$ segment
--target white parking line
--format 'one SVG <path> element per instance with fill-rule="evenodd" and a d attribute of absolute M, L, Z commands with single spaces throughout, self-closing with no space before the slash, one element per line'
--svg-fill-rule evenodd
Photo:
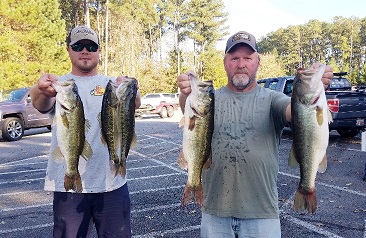
<path fill-rule="evenodd" d="M 284 203 L 280 208 L 280 215 L 282 218 L 299 226 L 305 227 L 307 229 L 322 235 L 324 235 L 330 238 L 343 238 L 331 232 L 330 232 L 323 229 L 310 223 L 297 218 L 290 215 L 286 213 L 286 210 L 291 209 L 290 206 L 292 201 L 293 201 L 295 194 L 296 190 Z"/>
<path fill-rule="evenodd" d="M 306 228 L 319 234 L 324 235 L 327 237 L 332 238 L 342 238 L 342 237 L 330 232 L 320 228 L 312 224 L 299 219 L 289 215 L 284 215 L 283 218 L 295 224 Z"/>
<path fill-rule="evenodd" d="M 159 236 L 159 237 L 163 237 L 166 235 L 172 234 L 176 234 L 182 232 L 187 232 L 195 230 L 199 230 L 200 229 L 200 225 L 195 225 L 197 226 L 191 226 L 180 228 L 169 230 L 167 230 L 159 232 L 154 232 L 142 235 L 136 235 L 131 237 L 136 238 L 149 238 Z"/>
<path fill-rule="evenodd" d="M 33 169 L 31 170 L 25 170 L 19 171 L 15 171 L 0 173 L 0 175 L 4 175 L 15 174 L 26 173 L 33 172 L 37 172 L 46 171 L 46 169 Z"/>
<path fill-rule="evenodd" d="M 357 191 L 342 187 L 329 184 L 321 182 L 317 182 L 316 180 L 316 184 L 327 187 L 342 191 L 357 195 L 361 196 L 366 197 L 366 193 L 364 193 Z M 298 179 L 300 179 L 300 177 L 295 175 L 290 174 L 282 172 L 279 172 L 279 174 L 290 177 Z"/>
<path fill-rule="evenodd" d="M 41 156 L 32 157 L 24 159 L 12 161 L 13 162 L 8 162 L 0 164 L 0 167 L 4 167 L 10 165 L 17 164 L 21 165 L 25 164 L 22 162 L 32 160 L 43 159 L 47 160 L 48 159 L 48 155 L 39 155 Z"/>

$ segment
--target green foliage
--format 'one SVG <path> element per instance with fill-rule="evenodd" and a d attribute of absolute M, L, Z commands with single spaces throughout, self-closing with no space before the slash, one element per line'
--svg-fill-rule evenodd
<path fill-rule="evenodd" d="M 202 56 L 202 62 L 205 62 L 203 73 L 204 71 L 203 78 L 205 80 L 212 80 L 215 88 L 218 88 L 223 86 L 227 84 L 227 79 L 223 64 L 223 58 L 224 56 L 222 52 L 217 50 L 213 48 L 209 48 Z"/>
<path fill-rule="evenodd" d="M 90 21 L 91 26 L 100 34 L 102 52 L 99 70 L 113 76 L 126 75 L 137 78 L 143 94 L 153 92 L 177 92 L 176 78 L 178 74 L 194 69 L 202 80 L 212 79 L 216 88 L 226 85 L 227 80 L 223 65 L 223 53 L 213 49 L 216 42 L 227 36 L 227 17 L 222 0 L 133 0 L 129 1 L 111 0 L 75 0 L 71 1 L 61 0 L 0 0 L 0 90 L 31 85 L 37 81 L 41 73 L 48 72 L 60 75 L 70 71 L 70 64 L 64 42 L 68 30 L 75 25 L 85 25 Z M 281 28 L 262 37 L 258 42 L 261 58 L 261 66 L 257 73 L 257 78 L 262 78 L 283 75 L 293 75 L 297 67 L 306 67 L 316 61 L 332 65 L 335 71 L 349 71 L 348 77 L 353 84 L 365 84 L 366 76 L 366 19 L 335 17 L 332 23 L 311 20 L 306 24 Z M 106 16 L 108 4 L 108 27 Z"/>
<path fill-rule="evenodd" d="M 321 22 L 317 20 L 312 20 L 305 24 L 297 26 L 290 26 L 284 29 L 282 28 L 263 37 L 259 42 L 259 46 L 260 54 L 277 51 L 278 53 L 277 62 L 281 62 L 287 75 L 293 75 L 296 67 L 307 67 L 316 62 L 326 63 L 332 66 L 335 72 L 345 71 L 349 73 L 348 77 L 353 84 L 358 84 L 362 83 L 365 76 L 363 69 L 365 68 L 366 46 L 366 20 L 355 18 L 344 18 L 339 16 L 334 18 L 332 23 Z M 262 69 L 264 65 L 262 62 Z"/>
<path fill-rule="evenodd" d="M 60 73 L 65 72 L 67 61 L 68 63 L 65 47 L 60 40 L 65 38 L 64 31 L 64 21 L 60 19 L 60 11 L 58 8 L 58 1 L 54 0 L 19 0 L 15 1 L 9 0 L 1 0 L 1 6 L 0 15 L 2 20 L 0 24 L 0 39 L 1 43 L 0 50 L 0 68 L 2 72 L 0 80 L 0 90 L 33 85 L 37 80 L 42 72 L 48 72 L 52 69 L 56 69 L 53 73 Z"/>
<path fill-rule="evenodd" d="M 265 53 L 260 56 L 260 59 L 261 65 L 258 70 L 257 75 L 257 79 L 267 78 L 272 77 L 277 77 L 286 75 L 286 73 L 284 67 L 280 61 L 278 61 L 278 55 L 276 50 L 275 49 L 273 53 Z"/>

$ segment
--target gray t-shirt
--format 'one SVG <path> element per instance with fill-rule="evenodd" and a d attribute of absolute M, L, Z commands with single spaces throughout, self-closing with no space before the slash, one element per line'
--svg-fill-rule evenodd
<path fill-rule="evenodd" d="M 81 177 L 83 189 L 82 193 L 97 193 L 111 191 L 119 188 L 126 183 L 127 175 L 124 179 L 119 175 L 115 176 L 110 167 L 109 153 L 106 145 L 102 144 L 101 139 L 101 129 L 99 121 L 99 115 L 101 110 L 104 91 L 109 80 L 115 81 L 115 78 L 102 75 L 99 75 L 87 77 L 82 77 L 69 74 L 58 77 L 59 81 L 70 79 L 74 79 L 76 83 L 80 97 L 83 103 L 85 118 L 89 121 L 90 127 L 86 132 L 86 139 L 93 149 L 93 156 L 87 161 L 81 157 L 79 160 L 79 170 Z M 50 155 L 46 175 L 44 189 L 48 191 L 65 191 L 64 186 L 64 177 L 66 170 L 65 160 L 56 160 Z M 52 137 L 50 150 L 51 154 L 57 145 L 56 126 L 52 126 Z"/>
<path fill-rule="evenodd" d="M 233 92 L 226 87 L 221 88 L 215 92 L 215 105 L 214 130 L 212 142 L 212 163 L 209 169 L 203 171 L 202 177 L 204 198 L 202 212 L 224 217 L 230 216 L 240 218 L 278 218 L 279 214 L 278 204 L 277 177 L 279 167 L 278 162 L 278 147 L 283 127 L 286 123 L 285 110 L 290 102 L 290 97 L 278 92 L 257 86 L 253 91 L 242 93 Z"/>

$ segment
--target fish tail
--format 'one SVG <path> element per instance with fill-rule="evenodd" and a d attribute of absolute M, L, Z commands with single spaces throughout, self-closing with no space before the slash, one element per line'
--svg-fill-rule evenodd
<path fill-rule="evenodd" d="M 112 173 L 114 173 L 115 176 L 120 175 L 124 178 L 126 177 L 126 165 L 125 161 L 123 164 L 123 161 L 119 161 L 116 163 L 113 161 L 111 161 L 110 165 Z"/>
<path fill-rule="evenodd" d="M 193 187 L 188 184 L 186 184 L 181 202 L 182 206 L 184 206 L 191 202 L 195 202 L 196 203 L 201 207 L 202 207 L 203 196 L 202 185 L 200 184 L 199 186 L 195 187 Z"/>
<path fill-rule="evenodd" d="M 65 174 L 64 181 L 64 187 L 66 191 L 73 190 L 78 193 L 81 193 L 83 189 L 82 187 L 81 178 L 79 173 L 74 173 L 76 174 Z"/>
<path fill-rule="evenodd" d="M 304 191 L 303 189 L 299 188 L 298 189 L 295 195 L 293 208 L 294 208 L 295 211 L 307 211 L 312 214 L 315 213 L 315 212 L 317 208 L 317 204 L 316 193 L 314 189 L 311 191 Z"/>
<path fill-rule="evenodd" d="M 120 175 L 124 178 L 126 177 L 126 164 L 124 163 L 120 163 L 122 164 L 119 164 L 118 170 Z"/>

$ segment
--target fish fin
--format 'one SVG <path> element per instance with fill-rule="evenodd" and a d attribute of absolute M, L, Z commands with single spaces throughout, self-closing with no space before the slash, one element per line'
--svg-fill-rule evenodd
<path fill-rule="evenodd" d="M 126 176 L 126 162 L 124 159 L 118 166 L 118 172 L 124 179 Z"/>
<path fill-rule="evenodd" d="M 180 167 L 181 168 L 187 170 L 188 166 L 188 163 L 184 156 L 184 155 L 183 151 L 181 151 L 178 158 L 177 162 Z"/>
<path fill-rule="evenodd" d="M 292 145 L 289 156 L 288 163 L 289 167 L 294 169 L 298 167 L 299 165 L 299 163 L 296 158 L 295 155 L 293 147 L 293 145 Z"/>
<path fill-rule="evenodd" d="M 307 192 L 305 191 L 300 188 L 298 188 L 295 195 L 293 208 L 295 211 L 302 212 L 307 211 L 312 214 L 315 213 L 315 212 L 317 208 L 317 202 L 315 189 L 311 190 L 313 191 Z"/>
<path fill-rule="evenodd" d="M 179 124 L 179 128 L 183 128 L 185 123 L 185 117 L 184 116 L 180 119 Z"/>
<path fill-rule="evenodd" d="M 212 154 L 210 154 L 208 158 L 204 164 L 203 167 L 204 171 L 205 170 L 209 169 L 212 163 Z"/>
<path fill-rule="evenodd" d="M 102 120 L 101 113 L 100 111 L 97 117 L 97 118 L 100 128 L 102 128 Z"/>
<path fill-rule="evenodd" d="M 329 125 L 332 121 L 333 123 L 332 115 L 329 109 L 329 106 L 327 111 L 328 115 L 328 123 Z"/>
<path fill-rule="evenodd" d="M 90 125 L 89 119 L 88 121 L 86 118 L 84 125 L 85 123 L 85 132 L 86 134 L 89 130 L 91 126 Z"/>
<path fill-rule="evenodd" d="M 100 137 L 102 144 L 106 146 L 107 144 L 107 142 L 102 132 L 100 135 Z"/>
<path fill-rule="evenodd" d="M 114 174 L 115 178 L 118 174 L 119 172 L 119 165 L 118 163 L 114 163 L 114 161 L 110 160 L 110 163 L 111 173 Z"/>
<path fill-rule="evenodd" d="M 322 125 L 324 122 L 324 120 L 323 109 L 319 107 L 316 107 L 316 117 L 318 124 L 318 125 Z"/>
<path fill-rule="evenodd" d="M 59 146 L 58 146 L 53 150 L 52 154 L 52 158 L 57 161 L 60 161 L 64 159 L 64 157 L 61 151 Z"/>
<path fill-rule="evenodd" d="M 320 163 L 318 168 L 318 172 L 323 173 L 326 171 L 327 165 L 327 161 L 326 154 L 325 154 L 321 162 Z"/>
<path fill-rule="evenodd" d="M 93 153 L 92 147 L 91 147 L 89 143 L 85 140 L 83 150 L 81 154 L 82 157 L 86 160 L 90 159 L 92 157 Z"/>
<path fill-rule="evenodd" d="M 110 163 L 110 165 L 111 169 L 113 175 L 114 173 L 114 176 L 121 175 L 124 179 L 126 176 L 127 171 L 126 166 L 126 161 L 120 161 L 116 163 L 115 162 L 111 160 Z"/>
<path fill-rule="evenodd" d="M 134 131 L 131 143 L 131 147 L 136 147 L 137 145 L 137 136 L 135 132 Z"/>
<path fill-rule="evenodd" d="M 74 174 L 65 174 L 64 181 L 64 187 L 66 191 L 73 190 L 77 193 L 81 193 L 83 189 L 82 186 L 80 174 L 78 172 Z"/>
<path fill-rule="evenodd" d="M 188 130 L 192 131 L 194 129 L 195 125 L 195 118 L 197 117 L 192 117 L 188 119 L 190 120 L 189 121 Z"/>
<path fill-rule="evenodd" d="M 186 206 L 187 204 L 191 202 L 196 203 L 201 207 L 202 207 L 203 197 L 203 192 L 201 183 L 198 187 L 193 188 L 187 183 L 185 187 L 181 203 L 183 205 L 181 206 Z"/>
<path fill-rule="evenodd" d="M 66 113 L 59 115 L 61 116 L 61 120 L 63 124 L 66 128 L 69 128 L 69 123 L 68 119 L 66 115 Z"/>

